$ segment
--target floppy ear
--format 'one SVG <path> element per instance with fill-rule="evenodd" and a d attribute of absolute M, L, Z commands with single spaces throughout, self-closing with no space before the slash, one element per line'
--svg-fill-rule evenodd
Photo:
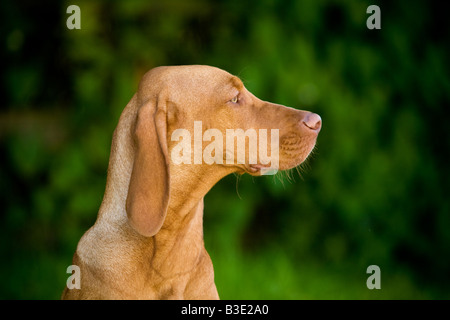
<path fill-rule="evenodd" d="M 152 98 L 142 105 L 138 109 L 134 128 L 131 129 L 135 144 L 133 149 L 135 150 L 133 167 L 131 175 L 126 203 L 126 210 L 130 225 L 141 235 L 149 237 L 154 235 L 159 231 L 163 224 L 167 211 L 169 196 L 169 165 L 167 141 L 167 125 L 165 101 L 160 101 Z"/>

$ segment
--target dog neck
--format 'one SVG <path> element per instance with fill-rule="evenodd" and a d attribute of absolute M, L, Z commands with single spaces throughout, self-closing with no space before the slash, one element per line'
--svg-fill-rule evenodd
<path fill-rule="evenodd" d="M 171 165 L 171 180 L 169 210 L 176 212 L 181 217 L 192 210 L 203 198 L 217 182 L 227 175 L 233 172 L 233 168 L 219 167 L 216 165 L 198 164 L 200 165 L 192 164 L 188 165 Z"/>
<path fill-rule="evenodd" d="M 161 229 L 154 237 L 153 248 L 158 249 L 151 254 L 151 265 L 153 269 L 158 270 L 158 274 L 163 277 L 169 277 L 174 274 L 178 274 L 188 272 L 193 269 L 196 265 L 202 261 L 202 255 L 205 255 L 205 251 L 203 237 L 203 214 L 204 204 L 203 199 L 206 194 L 214 185 L 217 182 L 231 171 L 230 167 L 221 169 L 208 165 L 183 165 L 181 166 L 171 166 L 171 181 L 169 206 L 165 221 Z"/>

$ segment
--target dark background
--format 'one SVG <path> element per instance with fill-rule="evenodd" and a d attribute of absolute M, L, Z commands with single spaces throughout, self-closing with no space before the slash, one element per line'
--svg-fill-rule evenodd
<path fill-rule="evenodd" d="M 0 119 L 0 299 L 58 299 L 64 287 L 69 266 L 79 238 L 94 222 L 103 195 L 112 134 L 121 112 L 136 90 L 139 80 L 146 71 L 158 65 L 201 64 L 215 65 L 241 77 L 249 90 L 262 99 L 319 113 L 324 124 L 314 154 L 298 173 L 259 178 L 228 176 L 205 197 L 205 243 L 214 263 L 216 284 L 223 299 L 450 299 L 450 179 L 448 165 L 450 142 L 448 109 L 450 97 L 449 28 L 448 13 L 439 1 L 241 1 L 30 1 L 0 1 L 1 66 Z M 66 8 L 73 3 L 81 8 L 81 30 L 68 30 Z M 368 30 L 366 8 L 375 3 L 381 8 L 381 30 Z M 368 290 L 366 268 L 373 264 L 381 268 L 381 290 Z"/>

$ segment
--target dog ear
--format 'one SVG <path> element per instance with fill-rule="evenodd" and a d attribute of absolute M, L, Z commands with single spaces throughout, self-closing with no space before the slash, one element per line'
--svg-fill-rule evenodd
<path fill-rule="evenodd" d="M 129 223 L 139 234 L 149 237 L 154 235 L 159 231 L 163 224 L 167 211 L 169 199 L 169 189 L 170 185 L 169 166 L 167 139 L 167 129 L 166 102 L 161 99 L 151 98 L 140 106 L 137 112 L 135 123 L 131 133 L 134 139 L 134 159 L 126 203 L 126 209 Z"/>

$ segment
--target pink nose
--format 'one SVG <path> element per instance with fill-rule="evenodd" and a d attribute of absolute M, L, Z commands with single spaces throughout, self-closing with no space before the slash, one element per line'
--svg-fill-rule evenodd
<path fill-rule="evenodd" d="M 319 132 L 321 128 L 321 118 L 318 114 L 312 113 L 308 113 L 303 120 L 304 125 L 306 126 L 312 130 Z"/>

